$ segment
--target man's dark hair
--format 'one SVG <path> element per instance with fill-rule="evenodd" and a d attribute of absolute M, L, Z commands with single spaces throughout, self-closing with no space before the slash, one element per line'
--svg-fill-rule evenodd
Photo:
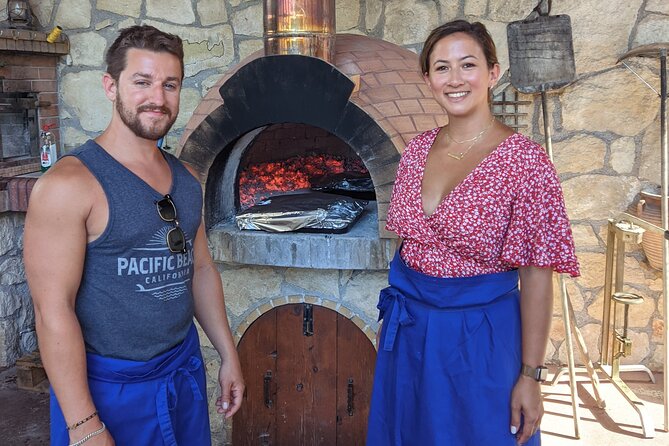
<path fill-rule="evenodd" d="M 182 39 L 178 36 L 161 31 L 154 27 L 147 25 L 139 25 L 122 29 L 119 35 L 109 48 L 105 57 L 105 61 L 107 64 L 107 72 L 115 81 L 119 80 L 120 73 L 126 68 L 127 62 L 127 51 L 130 49 L 141 49 L 156 52 L 164 52 L 172 54 L 179 59 L 183 78 L 184 72 L 184 65 L 183 60 L 184 56 Z"/>

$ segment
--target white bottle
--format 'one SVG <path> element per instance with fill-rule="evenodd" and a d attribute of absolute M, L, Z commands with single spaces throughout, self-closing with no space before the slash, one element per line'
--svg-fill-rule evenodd
<path fill-rule="evenodd" d="M 50 168 L 55 162 L 57 158 L 57 147 L 54 140 L 52 133 L 48 131 L 50 127 L 48 125 L 44 125 L 41 134 L 41 142 L 40 157 L 41 171 L 44 172 Z"/>

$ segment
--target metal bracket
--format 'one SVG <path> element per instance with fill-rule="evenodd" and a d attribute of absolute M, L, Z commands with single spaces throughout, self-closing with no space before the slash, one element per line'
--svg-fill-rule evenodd
<path fill-rule="evenodd" d="M 313 304 L 303 304 L 303 336 L 314 336 L 313 311 Z"/>

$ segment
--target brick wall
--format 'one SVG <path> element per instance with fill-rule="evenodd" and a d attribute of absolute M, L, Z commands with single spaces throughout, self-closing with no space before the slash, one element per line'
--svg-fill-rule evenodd
<path fill-rule="evenodd" d="M 26 54 L 11 54 L 3 53 L 0 63 L 0 92 L 32 92 L 37 93 L 40 106 L 38 110 L 39 128 L 48 125 L 52 126 L 50 130 L 54 136 L 58 147 L 60 147 L 57 71 L 58 55 Z M 0 177 L 9 177 L 33 171 L 39 170 L 39 158 L 33 158 L 28 160 L 0 162 Z"/>

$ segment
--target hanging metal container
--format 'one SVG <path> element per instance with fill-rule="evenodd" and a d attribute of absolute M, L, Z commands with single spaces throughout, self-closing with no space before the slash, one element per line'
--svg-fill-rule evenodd
<path fill-rule="evenodd" d="M 554 16 L 541 16 L 531 21 L 517 21 L 507 24 L 507 34 L 510 63 L 510 76 L 512 85 L 522 93 L 538 93 L 562 88 L 574 81 L 576 72 L 575 67 L 571 23 L 569 15 L 558 15 Z"/>

